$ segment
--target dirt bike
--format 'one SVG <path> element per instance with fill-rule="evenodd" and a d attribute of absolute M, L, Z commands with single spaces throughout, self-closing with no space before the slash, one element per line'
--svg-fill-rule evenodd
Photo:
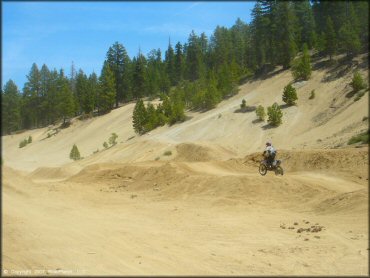
<path fill-rule="evenodd" d="M 277 176 L 279 174 L 282 175 L 284 174 L 283 168 L 280 166 L 282 162 L 281 160 L 275 160 L 273 164 L 267 162 L 267 160 L 262 160 L 260 163 L 259 169 L 259 173 L 263 176 L 266 175 L 267 171 L 274 171 Z"/>

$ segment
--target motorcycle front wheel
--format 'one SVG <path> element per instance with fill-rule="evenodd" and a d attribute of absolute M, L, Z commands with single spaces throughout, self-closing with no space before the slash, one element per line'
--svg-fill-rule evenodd
<path fill-rule="evenodd" d="M 267 171 L 267 168 L 265 164 L 260 164 L 259 168 L 259 172 L 262 176 L 266 175 Z"/>
<path fill-rule="evenodd" d="M 283 168 L 281 166 L 277 166 L 275 170 L 275 174 L 278 175 L 278 174 L 283 175 L 284 173 Z"/>

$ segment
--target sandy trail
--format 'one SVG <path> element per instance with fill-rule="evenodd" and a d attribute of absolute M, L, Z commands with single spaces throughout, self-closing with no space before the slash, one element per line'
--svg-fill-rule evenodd
<path fill-rule="evenodd" d="M 5 181 L 3 201 L 7 209 L 4 215 L 4 269 L 39 269 L 73 271 L 74 275 L 104 274 L 115 275 L 235 275 L 239 274 L 262 275 L 324 275 L 355 275 L 366 274 L 368 270 L 367 229 L 367 180 L 356 183 L 328 174 L 309 172 L 292 172 L 283 177 L 277 177 L 270 172 L 265 178 L 258 175 L 257 168 L 234 161 L 214 162 L 158 162 L 93 166 L 63 181 L 46 182 L 37 177 L 37 182 L 31 181 L 26 177 L 18 176 L 18 183 L 10 185 L 14 171 L 5 168 L 9 180 Z M 355 194 L 348 199 L 334 203 L 329 200 L 350 192 L 361 192 L 362 199 Z M 313 225 L 323 226 L 323 231 L 297 233 L 298 228 L 308 228 Z M 344 211 L 338 210 L 344 202 L 350 203 Z"/>

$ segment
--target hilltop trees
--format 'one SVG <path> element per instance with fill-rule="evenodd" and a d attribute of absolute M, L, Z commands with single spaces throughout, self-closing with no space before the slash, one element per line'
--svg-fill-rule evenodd
<path fill-rule="evenodd" d="M 98 99 L 97 101 L 99 112 L 104 114 L 108 112 L 112 109 L 115 102 L 116 93 L 116 89 L 114 79 L 114 75 L 107 61 L 105 61 L 104 64 L 101 75 L 99 79 L 99 84 Z"/>
<path fill-rule="evenodd" d="M 3 134 L 8 134 L 19 129 L 21 116 L 20 112 L 21 106 L 21 99 L 18 88 L 15 83 L 10 79 L 5 85 L 1 95 L 2 95 L 2 105 L 1 109 L 2 113 L 2 130 Z"/>
<path fill-rule="evenodd" d="M 310 56 L 308 50 L 308 48 L 306 44 L 304 44 L 303 49 L 303 55 L 295 61 L 294 62 L 292 68 L 292 73 L 295 80 L 300 80 L 298 79 L 307 80 L 310 78 L 312 69 L 311 67 Z"/>
<path fill-rule="evenodd" d="M 115 88 L 116 93 L 115 100 L 115 106 L 118 107 L 118 103 L 126 100 L 126 101 L 131 99 L 130 82 L 129 74 L 130 66 L 130 59 L 125 48 L 121 43 L 115 42 L 109 49 L 107 53 L 106 58 L 110 68 L 113 72 Z"/>
<path fill-rule="evenodd" d="M 175 85 L 176 85 L 183 80 L 184 72 L 184 60 L 183 47 L 181 43 L 179 42 L 178 42 L 175 47 L 175 51 L 174 66 Z"/>
<path fill-rule="evenodd" d="M 326 23 L 326 29 L 325 46 L 324 50 L 330 58 L 330 60 L 332 60 L 332 56 L 337 52 L 337 39 L 333 24 L 331 17 L 328 17 Z"/>
<path fill-rule="evenodd" d="M 146 90 L 146 81 L 147 77 L 146 72 L 146 60 L 144 56 L 139 51 L 138 57 L 133 59 L 133 84 L 136 84 L 133 88 L 133 95 L 134 99 L 138 99 L 146 95 L 147 91 Z"/>
<path fill-rule="evenodd" d="M 27 77 L 27 81 L 24 86 L 23 91 L 23 104 L 22 111 L 24 120 L 24 125 L 26 128 L 35 127 L 39 126 L 41 116 L 40 111 L 40 106 L 41 94 L 40 96 L 41 79 L 39 70 L 36 64 L 34 63 L 31 68 L 29 75 Z"/>
<path fill-rule="evenodd" d="M 147 124 L 146 129 L 156 126 L 157 118 L 160 124 L 179 121 L 183 117 L 180 112 L 178 117 L 166 112 L 161 113 L 157 111 L 172 109 L 180 111 L 184 109 L 206 110 L 215 108 L 220 101 L 237 93 L 237 86 L 254 74 L 259 75 L 267 73 L 279 65 L 286 69 L 292 66 L 293 79 L 309 79 L 311 71 L 309 53 L 317 50 L 319 55 L 327 55 L 331 61 L 335 55 L 345 53 L 349 58 L 368 49 L 368 1 L 280 1 L 257 0 L 251 14 L 251 23 L 247 24 L 238 18 L 230 28 L 217 26 L 209 36 L 191 31 L 186 41 L 173 43 L 170 40 L 162 58 L 162 49 L 153 49 L 145 57 L 140 50 L 136 56 L 130 58 L 123 44 L 116 41 L 107 50 L 105 60 L 99 75 L 94 73 L 88 74 L 81 69 L 77 69 L 73 62 L 66 77 L 63 70 L 49 68 L 44 64 L 39 68 L 34 62 L 27 76 L 27 80 L 18 96 L 6 94 L 3 88 L 3 118 L 14 114 L 10 121 L 2 119 L 3 132 L 9 133 L 19 129 L 41 127 L 61 121 L 66 122 L 68 118 L 85 114 L 93 115 L 106 113 L 123 103 L 147 97 L 154 99 L 164 94 L 171 100 L 169 105 L 164 103 L 154 108 L 149 106 L 150 113 L 154 115 L 151 123 Z M 302 51 L 303 55 L 295 60 L 296 54 Z M 174 98 L 170 96 L 175 92 L 180 97 Z M 14 108 L 10 108 L 9 103 L 14 101 Z M 15 109 L 9 115 L 9 109 Z"/>
<path fill-rule="evenodd" d="M 145 133 L 145 125 L 147 121 L 146 109 L 144 103 L 142 99 L 139 99 L 136 103 L 133 114 L 133 127 L 136 133 L 140 134 L 140 135 Z"/>
<path fill-rule="evenodd" d="M 63 69 L 62 71 L 61 69 L 58 78 L 58 88 L 59 92 L 58 99 L 59 99 L 58 103 L 57 110 L 62 118 L 63 120 L 63 124 L 66 124 L 66 120 L 74 115 L 75 107 L 75 103 L 73 98 L 72 91 L 67 78 L 64 75 Z"/>
<path fill-rule="evenodd" d="M 162 126 L 167 123 L 171 125 L 185 120 L 184 108 L 184 104 L 182 99 L 181 92 L 177 91 L 171 93 L 170 98 L 166 95 L 163 96 L 163 102 L 155 107 L 152 103 L 148 103 L 146 108 L 143 101 L 141 98 L 136 103 L 133 114 L 133 128 L 137 134 L 141 135 L 159 126 Z"/>
<path fill-rule="evenodd" d="M 296 37 L 295 39 L 297 23 L 296 22 L 296 17 L 294 13 L 293 8 L 291 3 L 286 1 L 282 1 L 277 3 L 276 12 L 277 17 L 274 22 L 278 25 L 276 37 L 276 44 L 278 56 L 278 64 L 281 64 L 285 69 L 290 67 L 290 63 L 294 58 L 297 52 Z"/>

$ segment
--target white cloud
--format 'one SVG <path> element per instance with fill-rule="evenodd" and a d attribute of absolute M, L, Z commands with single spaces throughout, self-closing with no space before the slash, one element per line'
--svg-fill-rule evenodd
<path fill-rule="evenodd" d="M 196 2 L 187 7 L 183 10 L 177 13 L 173 14 L 173 16 L 177 16 L 183 14 L 184 14 L 188 11 L 201 4 L 201 2 Z"/>

